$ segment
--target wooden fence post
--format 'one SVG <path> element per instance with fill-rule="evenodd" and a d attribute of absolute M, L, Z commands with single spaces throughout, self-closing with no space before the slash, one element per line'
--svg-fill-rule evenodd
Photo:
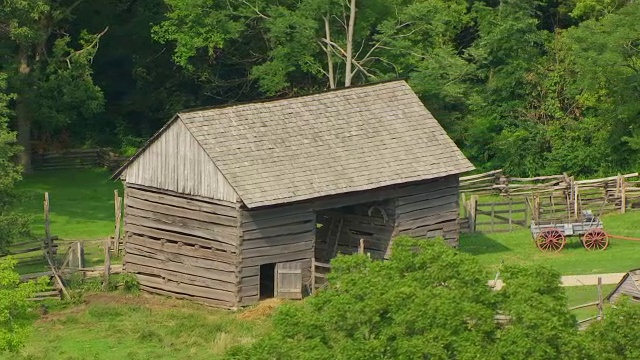
<path fill-rule="evenodd" d="M 316 275 L 315 254 L 311 259 L 311 294 L 315 293 Z"/>
<path fill-rule="evenodd" d="M 598 320 L 602 320 L 603 318 L 603 302 L 602 283 L 602 278 L 598 276 L 598 283 L 597 287 L 598 293 Z"/>
<path fill-rule="evenodd" d="M 359 251 L 358 249 L 359 254 L 364 254 L 365 247 L 364 246 L 364 239 L 361 238 L 359 242 Z"/>
<path fill-rule="evenodd" d="M 579 187 L 576 183 L 574 193 L 575 198 L 574 201 L 574 215 L 577 219 L 579 216 L 579 211 L 580 213 L 579 206 Z"/>
<path fill-rule="evenodd" d="M 466 197 L 466 196 L 464 192 L 460 194 L 462 206 L 462 218 L 464 219 L 468 218 L 468 213 Z"/>
<path fill-rule="evenodd" d="M 620 187 L 621 207 L 620 212 L 625 214 L 626 210 L 626 181 L 625 177 L 621 176 Z"/>
<path fill-rule="evenodd" d="M 50 228 L 50 215 L 49 200 L 49 196 L 48 192 L 45 192 L 44 197 L 44 219 L 45 237 L 44 242 L 45 250 L 49 256 L 53 256 L 53 249 L 52 238 Z"/>
<path fill-rule="evenodd" d="M 494 232 L 494 226 L 495 208 L 495 203 L 491 203 L 491 213 L 490 226 L 491 232 Z"/>
<path fill-rule="evenodd" d="M 115 223 L 114 244 L 114 254 L 119 256 L 120 250 L 121 226 L 122 206 L 121 199 L 119 196 L 117 188 L 114 192 Z"/>
<path fill-rule="evenodd" d="M 472 195 L 470 201 L 470 209 L 469 207 L 470 212 L 469 223 L 470 231 L 475 233 L 476 229 L 476 219 L 477 207 L 478 195 Z"/>
<path fill-rule="evenodd" d="M 104 272 L 103 287 L 103 291 L 107 291 L 109 287 L 110 265 L 111 264 L 110 257 L 110 241 L 105 241 L 105 253 Z"/>
<path fill-rule="evenodd" d="M 509 204 L 509 231 L 512 231 L 513 229 L 512 223 L 513 223 L 512 205 L 512 201 L 510 199 Z"/>

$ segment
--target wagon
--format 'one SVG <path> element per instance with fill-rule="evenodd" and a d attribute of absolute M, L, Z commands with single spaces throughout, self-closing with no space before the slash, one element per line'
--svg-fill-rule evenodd
<path fill-rule="evenodd" d="M 576 219 L 561 223 L 551 222 L 538 223 L 534 220 L 531 221 L 531 233 L 536 245 L 541 251 L 554 252 L 560 251 L 565 245 L 569 236 L 579 236 L 584 247 L 588 250 L 603 250 L 607 248 L 609 241 L 609 235 L 604 231 L 602 222 L 599 218 L 588 213 L 580 219 Z"/>

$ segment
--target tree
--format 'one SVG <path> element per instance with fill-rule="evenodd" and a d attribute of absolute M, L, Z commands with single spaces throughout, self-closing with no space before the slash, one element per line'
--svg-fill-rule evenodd
<path fill-rule="evenodd" d="M 28 232 L 27 223 L 24 217 L 14 214 L 11 210 L 12 205 L 15 203 L 16 197 L 12 190 L 16 182 L 21 179 L 20 172 L 20 168 L 13 163 L 12 158 L 21 150 L 16 144 L 16 133 L 8 130 L 8 121 L 10 113 L 8 106 L 9 101 L 13 96 L 5 93 L 6 85 L 6 76 L 0 72 L 0 254 L 5 254 L 7 247 L 18 235 Z"/>
<path fill-rule="evenodd" d="M 236 43 L 245 43 L 256 36 L 265 40 L 252 51 L 254 61 L 249 67 L 250 77 L 258 81 L 262 90 L 269 95 L 295 91 L 301 85 L 308 90 L 316 88 L 335 88 L 341 83 L 348 86 L 355 82 L 361 83 L 374 79 L 382 79 L 407 74 L 393 61 L 411 57 L 402 66 L 412 72 L 416 62 L 428 60 L 429 55 L 421 50 L 448 46 L 459 28 L 465 26 L 469 20 L 460 15 L 467 12 L 467 1 L 409 1 L 403 0 L 358 2 L 354 0 L 310 0 L 272 3 L 268 1 L 249 2 L 236 0 L 223 3 L 204 0 L 167 0 L 171 10 L 166 21 L 155 28 L 155 35 L 158 40 L 177 44 L 173 59 L 185 68 L 193 70 L 198 58 L 205 54 L 212 62 Z M 447 19 L 447 24 L 440 23 L 440 19 Z"/>
<path fill-rule="evenodd" d="M 15 108 L 18 138 L 22 151 L 19 155 L 19 162 L 26 171 L 30 171 L 30 160 L 32 133 L 32 125 L 41 123 L 43 130 L 50 130 L 52 126 L 65 125 L 79 117 L 84 118 L 90 117 L 102 109 L 102 94 L 92 83 L 90 63 L 97 49 L 99 39 L 105 32 L 95 35 L 81 34 L 78 39 L 78 49 L 71 46 L 71 37 L 64 30 L 65 24 L 72 16 L 74 11 L 84 0 L 65 1 L 39 0 L 4 0 L 3 5 L 0 9 L 0 47 L 8 49 L 0 69 L 9 75 L 12 88 L 17 95 Z"/>
<path fill-rule="evenodd" d="M 7 351 L 14 352 L 20 349 L 26 339 L 34 317 L 32 315 L 30 311 L 34 303 L 28 300 L 37 292 L 42 290 L 48 281 L 45 277 L 41 278 L 37 281 L 32 281 L 21 283 L 19 275 L 13 271 L 16 262 L 11 257 L 0 259 L 0 352 Z"/>
<path fill-rule="evenodd" d="M 578 359 L 583 354 L 573 316 L 568 312 L 558 273 L 547 268 L 516 266 L 504 268 L 506 286 L 500 291 L 492 291 L 485 282 L 489 276 L 473 257 L 451 248 L 442 241 L 431 241 L 397 238 L 389 261 L 375 261 L 363 255 L 340 256 L 333 261 L 328 287 L 300 303 L 282 305 L 275 314 L 273 332 L 253 344 L 232 349 L 228 355 L 228 359 L 452 359 Z M 511 318 L 507 324 L 499 325 L 495 318 L 499 313 Z"/>
<path fill-rule="evenodd" d="M 585 343 L 591 354 L 592 358 L 606 360 L 628 360 L 640 358 L 640 349 L 637 345 L 637 330 L 640 325 L 640 306 L 632 303 L 630 299 L 624 299 L 624 301 L 620 301 L 614 306 L 605 311 L 604 321 L 598 321 L 589 326 L 585 333 Z"/>

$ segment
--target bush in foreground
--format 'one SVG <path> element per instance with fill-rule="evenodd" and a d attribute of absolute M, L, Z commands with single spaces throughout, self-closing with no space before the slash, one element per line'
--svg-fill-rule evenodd
<path fill-rule="evenodd" d="M 385 262 L 372 260 L 363 255 L 341 256 L 334 260 L 328 288 L 302 302 L 284 304 L 274 315 L 274 331 L 264 338 L 252 344 L 231 349 L 227 355 L 228 359 L 355 359 L 527 359 L 598 359 L 605 350 L 593 344 L 587 345 L 576 327 L 575 317 L 569 313 L 558 273 L 548 268 L 525 266 L 508 266 L 503 268 L 502 277 L 507 285 L 501 291 L 493 291 L 487 285 L 488 274 L 472 256 L 456 251 L 440 241 L 429 241 L 400 238 L 395 241 L 391 259 Z M 617 339 L 616 345 L 624 346 L 625 342 Z M 626 359 L 622 356 L 608 359 Z M 594 333 L 607 331 L 594 329 Z"/>

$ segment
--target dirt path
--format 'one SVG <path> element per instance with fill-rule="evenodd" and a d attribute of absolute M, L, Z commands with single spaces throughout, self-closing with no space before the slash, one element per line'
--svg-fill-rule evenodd
<path fill-rule="evenodd" d="M 561 281 L 561 286 L 581 286 L 598 285 L 598 277 L 602 278 L 602 285 L 611 284 L 617 284 L 622 278 L 626 273 L 609 273 L 607 274 L 598 274 L 576 275 L 570 275 L 562 276 Z M 494 280 L 489 280 L 488 282 L 489 286 L 493 286 L 497 290 L 501 289 L 504 284 L 502 280 L 498 280 L 494 285 Z"/>

